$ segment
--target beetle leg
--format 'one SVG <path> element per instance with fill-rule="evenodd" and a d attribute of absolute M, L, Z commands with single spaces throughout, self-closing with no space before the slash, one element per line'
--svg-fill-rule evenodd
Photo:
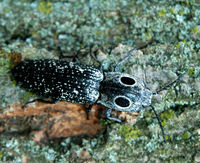
<path fill-rule="evenodd" d="M 62 54 L 61 53 L 59 58 L 61 59 L 68 58 L 72 59 L 72 62 L 78 63 L 78 60 L 77 55 L 73 56 L 65 56 Z"/>
<path fill-rule="evenodd" d="M 108 108 L 106 113 L 106 117 L 110 120 L 115 121 L 119 123 L 123 122 L 120 120 L 121 119 L 111 117 L 111 114 L 110 116 L 112 109 Z"/>
<path fill-rule="evenodd" d="M 28 104 L 38 101 L 39 102 L 47 103 L 51 104 L 55 104 L 60 101 L 56 100 L 51 100 L 53 101 L 41 99 L 37 98 L 37 99 L 32 100 L 25 103 L 22 107 L 23 111 L 25 109 Z"/>
<path fill-rule="evenodd" d="M 90 104 L 89 107 L 88 107 L 86 112 L 87 116 L 87 120 L 89 120 L 89 113 L 91 112 L 93 105 L 94 104 Z"/>

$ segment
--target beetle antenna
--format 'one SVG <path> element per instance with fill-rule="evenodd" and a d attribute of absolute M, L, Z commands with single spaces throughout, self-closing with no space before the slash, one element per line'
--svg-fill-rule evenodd
<path fill-rule="evenodd" d="M 160 119 L 155 109 L 151 104 L 150 106 L 152 109 L 157 119 L 161 129 L 164 141 L 164 143 L 166 143 L 164 130 Z"/>
<path fill-rule="evenodd" d="M 119 72 L 119 66 L 129 59 L 132 54 L 132 52 L 136 51 L 137 50 L 145 48 L 149 45 L 155 42 L 159 42 L 156 40 L 150 39 L 152 40 L 150 40 L 146 43 L 140 46 L 134 48 L 129 51 L 127 56 L 121 61 L 116 64 L 118 65 L 116 65 L 114 70 L 116 71 L 114 72 Z"/>
<path fill-rule="evenodd" d="M 185 72 L 178 76 L 177 79 L 176 79 L 172 82 L 165 86 L 159 90 L 153 93 L 153 95 L 156 95 L 165 90 L 169 88 L 180 80 L 188 71 L 185 71 Z"/>
<path fill-rule="evenodd" d="M 128 52 L 128 54 L 124 59 L 117 63 L 114 70 L 116 71 L 114 72 L 119 72 L 119 66 L 129 59 L 132 54 L 132 52 L 136 51 L 138 49 L 136 48 L 132 49 Z"/>

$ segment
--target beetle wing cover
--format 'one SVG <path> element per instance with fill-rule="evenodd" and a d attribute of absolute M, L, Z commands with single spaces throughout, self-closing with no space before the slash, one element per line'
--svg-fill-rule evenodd
<path fill-rule="evenodd" d="M 60 100 L 58 101 L 65 100 L 73 103 L 88 104 L 92 104 L 98 99 L 99 95 L 99 84 L 103 79 L 103 75 L 101 71 L 93 67 L 78 64 L 74 62 L 69 62 L 62 60 L 42 59 L 44 60 L 27 60 L 22 62 L 12 69 L 12 74 L 17 83 L 24 88 L 39 95 L 44 97 L 51 98 L 54 100 Z"/>

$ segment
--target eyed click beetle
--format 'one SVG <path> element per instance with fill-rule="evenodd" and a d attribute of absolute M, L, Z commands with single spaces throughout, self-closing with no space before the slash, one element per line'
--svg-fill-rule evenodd
<path fill-rule="evenodd" d="M 91 108 L 94 103 L 105 106 L 107 109 L 106 115 L 108 119 L 120 122 L 122 121 L 118 119 L 110 116 L 112 109 L 115 110 L 125 112 L 138 112 L 144 107 L 151 106 L 157 118 L 162 130 L 164 136 L 164 132 L 161 123 L 156 112 L 154 108 L 151 104 L 152 96 L 167 88 L 178 81 L 185 73 L 181 75 L 174 81 L 159 91 L 154 93 L 147 89 L 143 81 L 133 75 L 118 72 L 118 66 L 128 59 L 132 53 L 135 49 L 132 50 L 130 50 L 128 56 L 123 60 L 117 64 L 115 68 L 115 72 L 105 72 L 96 68 L 89 66 L 79 64 L 75 62 L 69 62 L 62 60 L 47 59 L 37 60 L 27 60 L 20 63 L 15 67 L 11 71 L 14 78 L 17 83 L 22 87 L 43 97 L 50 98 L 55 102 L 60 101 L 66 101 L 74 103 L 85 104 L 89 104 Z"/>

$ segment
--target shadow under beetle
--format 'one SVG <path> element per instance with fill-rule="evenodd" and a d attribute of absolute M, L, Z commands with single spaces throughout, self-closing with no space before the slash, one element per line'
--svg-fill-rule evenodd
<path fill-rule="evenodd" d="M 35 60 L 27 60 L 22 62 L 15 67 L 11 71 L 13 76 L 16 82 L 22 87 L 32 92 L 44 97 L 52 99 L 51 103 L 55 103 L 59 101 L 66 101 L 74 103 L 85 104 L 89 104 L 89 111 L 94 103 L 105 106 L 107 109 L 106 115 L 108 119 L 119 122 L 122 122 L 119 119 L 111 117 L 111 111 L 114 110 L 125 112 L 138 112 L 144 107 L 150 106 L 153 110 L 157 118 L 162 131 L 163 136 L 165 141 L 164 131 L 160 120 L 154 108 L 151 104 L 152 99 L 153 95 L 157 94 L 162 91 L 170 87 L 180 79 L 186 72 L 181 75 L 174 81 L 165 87 L 158 91 L 154 93 L 147 89 L 143 81 L 133 75 L 128 74 L 124 73 L 118 72 L 118 67 L 129 58 L 136 49 L 131 49 L 128 54 L 127 57 L 117 64 L 115 68 L 115 72 L 105 72 L 96 68 L 89 66 L 79 64 L 75 62 L 70 62 L 62 60 L 47 59 Z M 47 102 L 44 100 L 36 99 L 25 104 L 25 105 L 32 102 L 36 101 L 40 101 Z"/>

